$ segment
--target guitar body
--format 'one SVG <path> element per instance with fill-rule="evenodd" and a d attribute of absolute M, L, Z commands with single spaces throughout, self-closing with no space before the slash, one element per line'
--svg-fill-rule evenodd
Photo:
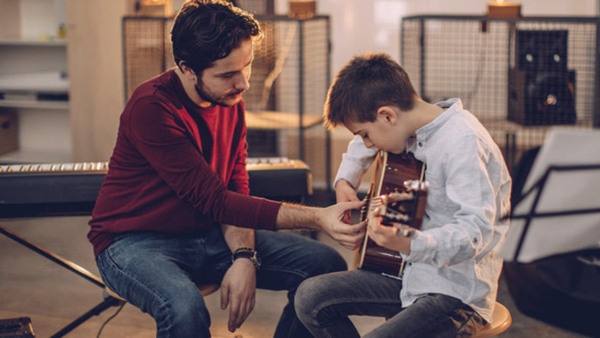
<path fill-rule="evenodd" d="M 369 211 L 381 204 L 379 196 L 386 195 L 396 192 L 406 192 L 405 181 L 415 181 L 424 182 L 425 170 L 425 164 L 408 154 L 394 154 L 381 151 L 377 156 L 369 193 L 366 198 L 367 202 L 361 213 L 361 221 L 366 219 Z M 403 269 L 403 260 L 399 253 L 379 246 L 370 239 L 367 232 L 362 246 L 357 250 L 356 261 L 358 268 L 382 273 L 394 277 L 400 277 Z M 410 220 L 404 224 L 416 229 L 420 229 L 425 210 L 427 191 L 419 191 L 415 193 L 415 198 L 403 202 L 402 208 L 410 216 Z"/>

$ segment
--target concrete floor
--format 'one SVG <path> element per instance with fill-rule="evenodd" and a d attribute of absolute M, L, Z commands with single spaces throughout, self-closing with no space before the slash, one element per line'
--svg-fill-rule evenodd
<path fill-rule="evenodd" d="M 8 238 L 0 235 L 0 319 L 30 317 L 36 337 L 49 337 L 76 318 L 102 301 L 103 290 L 99 287 L 31 251 Z M 1 225 L 56 254 L 70 260 L 98 276 L 91 247 L 86 237 L 88 216 L 40 218 L 9 220 L 0 220 Z M 271 337 L 281 310 L 286 301 L 284 292 L 258 290 L 256 308 L 241 328 L 234 333 L 228 332 L 226 328 L 228 312 L 219 309 L 219 292 L 206 297 L 212 316 L 212 332 L 215 337 L 231 337 L 258 338 Z M 582 337 L 528 317 L 521 314 L 512 301 L 501 278 L 498 300 L 510 310 L 513 317 L 512 326 L 499 337 Z M 155 326 L 152 318 L 127 303 L 120 313 L 103 328 L 101 337 L 123 337 L 142 338 L 155 336 Z M 91 318 L 71 332 L 67 337 L 96 337 L 103 323 L 117 311 L 118 307 L 112 307 Z M 365 333 L 382 323 L 383 318 L 352 317 L 360 332 Z M 337 248 L 350 264 L 354 254 L 323 235 L 319 239 Z"/>

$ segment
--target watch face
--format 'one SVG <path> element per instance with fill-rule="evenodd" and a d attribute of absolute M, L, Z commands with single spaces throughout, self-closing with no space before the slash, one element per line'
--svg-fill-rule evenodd
<path fill-rule="evenodd" d="M 250 260 L 254 265 L 257 270 L 260 266 L 260 260 L 256 251 L 251 249 L 241 249 L 243 250 L 237 249 L 232 256 L 232 261 L 234 261 L 239 258 L 246 258 Z"/>

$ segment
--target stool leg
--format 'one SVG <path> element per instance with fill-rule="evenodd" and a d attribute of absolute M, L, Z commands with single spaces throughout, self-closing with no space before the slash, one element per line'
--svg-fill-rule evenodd
<path fill-rule="evenodd" d="M 114 297 L 109 297 L 87 312 L 76 319 L 53 335 L 52 334 L 51 338 L 55 338 L 62 337 L 80 325 L 88 319 L 93 316 L 98 315 L 110 307 L 120 305 L 124 302 Z"/>

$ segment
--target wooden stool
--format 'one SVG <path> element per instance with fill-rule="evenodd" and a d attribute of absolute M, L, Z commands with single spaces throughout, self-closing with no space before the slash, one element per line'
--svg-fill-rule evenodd
<path fill-rule="evenodd" d="M 505 306 L 496 301 L 493 313 L 493 322 L 487 324 L 473 336 L 477 338 L 484 337 L 489 337 L 497 335 L 507 330 L 511 326 L 512 322 L 512 317 L 509 311 Z"/>
<path fill-rule="evenodd" d="M 215 292 L 220 288 L 220 284 L 204 284 L 200 285 L 197 285 L 203 297 L 204 296 L 205 297 Z M 126 300 L 118 295 L 113 291 L 107 287 L 105 287 L 105 291 L 107 295 L 116 299 L 120 301 L 121 302 L 126 302 Z"/>
<path fill-rule="evenodd" d="M 218 284 L 204 284 L 200 285 L 197 285 L 203 297 L 205 297 L 217 291 L 220 287 L 220 285 Z"/>

